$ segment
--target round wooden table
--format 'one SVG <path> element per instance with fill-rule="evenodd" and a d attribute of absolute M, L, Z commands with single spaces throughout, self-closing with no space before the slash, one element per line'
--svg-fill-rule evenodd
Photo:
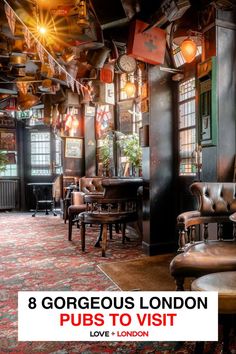
<path fill-rule="evenodd" d="M 219 298 L 219 315 L 221 315 L 223 326 L 223 349 L 222 353 L 230 353 L 229 346 L 229 333 L 233 323 L 235 330 L 236 299 L 236 271 L 230 271 L 228 272 L 221 272 L 209 274 L 201 277 L 193 281 L 191 285 L 191 290 L 196 291 L 217 291 Z M 203 353 L 203 349 L 204 343 L 198 342 L 195 349 L 195 353 Z"/>

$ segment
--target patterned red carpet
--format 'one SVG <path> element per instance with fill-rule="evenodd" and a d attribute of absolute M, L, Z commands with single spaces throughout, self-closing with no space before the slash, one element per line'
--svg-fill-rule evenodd
<path fill-rule="evenodd" d="M 0 283 L 1 312 L 0 319 L 0 353 L 46 353 L 63 354 L 82 353 L 86 354 L 95 353 L 101 354 L 110 353 L 139 353 L 144 354 L 173 353 L 182 354 L 193 353 L 194 343 L 158 342 L 24 342 L 17 342 L 17 292 L 21 290 L 41 291 L 46 290 L 66 290 L 89 291 L 118 290 L 114 284 L 97 268 L 98 263 L 110 262 L 133 259 L 145 256 L 135 238 L 123 246 L 119 235 L 115 235 L 109 244 L 106 259 L 102 258 L 100 249 L 94 248 L 94 244 L 98 230 L 90 227 L 86 230 L 86 252 L 82 253 L 80 248 L 79 231 L 74 229 L 74 238 L 72 242 L 67 242 L 67 227 L 59 217 L 39 215 L 34 218 L 28 213 L 23 214 L 13 213 L 0 213 L 0 237 L 1 247 L 0 252 L 1 256 Z M 220 344 L 212 351 L 209 344 L 204 352 L 220 353 Z"/>

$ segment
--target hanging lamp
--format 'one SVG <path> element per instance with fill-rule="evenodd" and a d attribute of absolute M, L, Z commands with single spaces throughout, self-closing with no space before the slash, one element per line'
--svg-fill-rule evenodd
<path fill-rule="evenodd" d="M 187 63 L 191 63 L 194 59 L 196 56 L 197 50 L 197 46 L 195 42 L 190 38 L 189 37 L 183 41 L 180 46 L 181 52 L 183 56 L 183 57 Z"/>
<path fill-rule="evenodd" d="M 89 24 L 88 13 L 86 0 L 79 0 L 81 1 L 77 1 L 78 11 L 78 18 L 77 23 L 81 28 L 85 29 L 89 27 Z"/>
<path fill-rule="evenodd" d="M 128 98 L 132 97 L 134 96 L 136 91 L 136 87 L 135 84 L 129 81 L 127 81 L 124 87 L 124 90 Z"/>

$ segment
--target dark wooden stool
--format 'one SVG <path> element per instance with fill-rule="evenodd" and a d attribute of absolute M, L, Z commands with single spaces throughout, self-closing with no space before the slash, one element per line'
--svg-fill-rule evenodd
<path fill-rule="evenodd" d="M 81 241 L 82 251 L 85 251 L 85 224 L 93 224 L 100 225 L 101 228 L 99 237 L 95 245 L 97 248 L 100 244 L 100 240 L 102 243 L 102 256 L 105 257 L 105 253 L 107 245 L 107 230 L 109 227 L 110 237 L 111 240 L 112 236 L 112 225 L 121 225 L 122 238 L 122 242 L 124 245 L 126 238 L 125 233 L 126 227 L 126 223 L 134 221 L 138 218 L 135 213 L 128 212 L 124 213 L 109 213 L 82 212 L 78 217 L 80 221 L 81 227 Z"/>
<path fill-rule="evenodd" d="M 229 333 L 232 325 L 232 323 L 235 329 L 236 300 L 236 271 L 231 271 L 225 272 L 212 273 L 201 277 L 192 282 L 191 289 L 194 291 L 217 291 L 219 295 L 219 315 L 222 320 L 223 328 L 223 348 L 222 353 L 228 354 L 230 353 L 229 346 Z M 199 354 L 204 352 L 204 342 L 197 342 L 195 352 Z M 230 322 L 232 318 L 233 322 Z"/>

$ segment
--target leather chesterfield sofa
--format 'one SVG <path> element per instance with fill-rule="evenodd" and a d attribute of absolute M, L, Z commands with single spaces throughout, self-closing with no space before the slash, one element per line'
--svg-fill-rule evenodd
<path fill-rule="evenodd" d="M 177 219 L 177 226 L 179 230 L 179 244 L 178 255 L 171 261 L 170 268 L 170 272 L 176 282 L 177 290 L 184 290 L 184 279 L 187 277 L 198 277 L 210 273 L 228 271 L 236 271 L 236 223 L 233 223 L 233 230 L 231 235 L 223 235 L 223 224 L 230 222 L 230 215 L 236 212 L 236 183 L 219 183 L 195 182 L 190 187 L 191 192 L 198 199 L 198 210 L 188 211 L 179 215 Z M 208 228 L 209 223 L 217 223 L 217 231 L 214 239 L 209 239 Z M 204 225 L 200 227 L 200 240 L 196 241 L 196 225 Z"/>

